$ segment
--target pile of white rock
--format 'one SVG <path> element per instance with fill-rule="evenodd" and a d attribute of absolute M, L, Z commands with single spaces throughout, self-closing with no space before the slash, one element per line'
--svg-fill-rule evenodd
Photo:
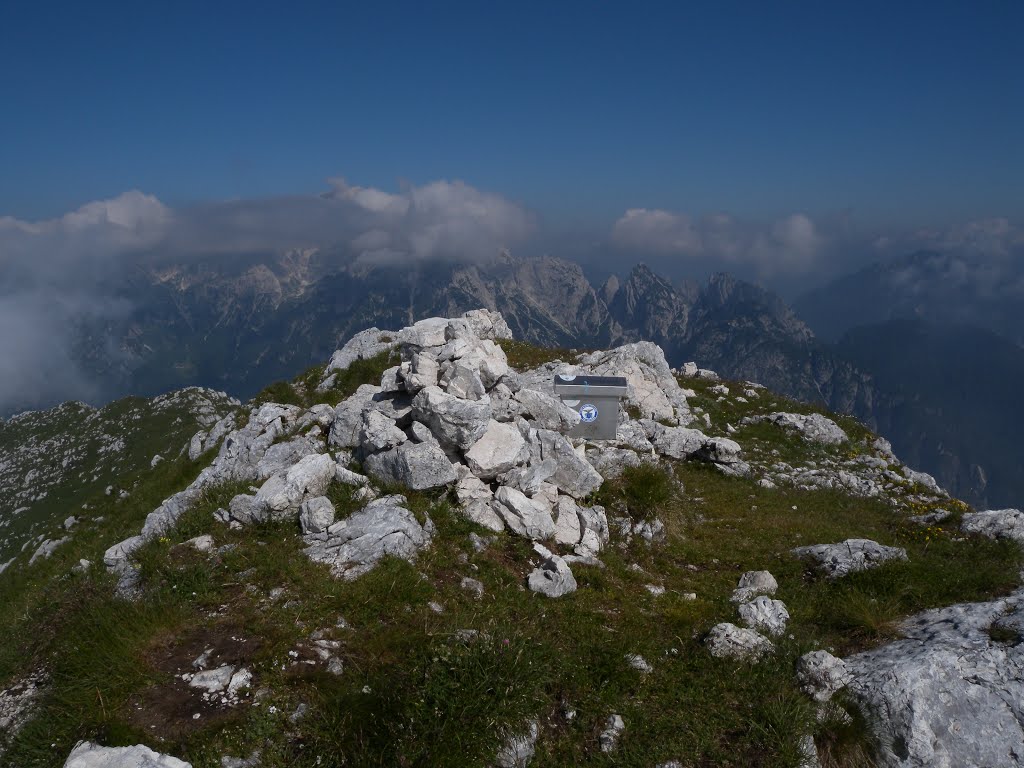
<path fill-rule="evenodd" d="M 227 481 L 259 482 L 216 514 L 221 521 L 235 526 L 273 519 L 299 519 L 310 558 L 327 563 L 340 578 L 357 578 L 386 554 L 412 559 L 435 534 L 431 520 L 420 523 L 399 494 L 377 499 L 373 485 L 396 485 L 419 491 L 452 486 L 465 516 L 478 524 L 563 548 L 564 556 L 548 550 L 530 583 L 545 594 L 570 592 L 571 562 L 592 562 L 610 540 L 606 510 L 587 501 L 605 479 L 617 476 L 624 467 L 658 461 L 660 456 L 708 461 L 731 473 L 748 473 L 738 443 L 687 427 L 693 419 L 684 394 L 658 346 L 643 342 L 585 355 L 572 364 L 554 362 L 521 374 L 511 369 L 499 342 L 512 336 L 499 313 L 476 309 L 456 319 L 430 318 L 393 333 L 370 329 L 357 335 L 333 355 L 318 391 L 326 394 L 338 373 L 354 362 L 391 350 L 400 357 L 376 385 L 366 383 L 338 404 L 321 403 L 307 409 L 270 403 L 254 409 L 242 428 L 230 415 L 191 440 L 190 454 L 210 450 L 221 440 L 218 456 L 189 488 L 171 497 L 149 516 L 141 533 L 108 549 L 105 564 L 130 578 L 130 554 L 145 541 L 166 531 L 207 487 Z M 590 441 L 566 437 L 581 417 L 552 393 L 555 373 L 615 374 L 627 378 L 625 406 L 644 415 L 635 421 L 622 410 L 615 441 Z M 332 483 L 350 484 L 367 506 L 341 521 L 326 495 Z M 365 476 L 351 470 L 354 461 L 362 466 Z"/>

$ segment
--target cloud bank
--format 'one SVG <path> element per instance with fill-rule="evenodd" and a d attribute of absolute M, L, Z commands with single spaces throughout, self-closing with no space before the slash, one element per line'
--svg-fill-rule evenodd
<path fill-rule="evenodd" d="M 295 248 L 329 247 L 340 259 L 366 267 L 403 264 L 433 260 L 462 261 L 488 260 L 531 235 L 535 227 L 535 216 L 516 203 L 458 181 L 437 181 L 421 186 L 406 185 L 396 193 L 352 185 L 336 177 L 325 194 L 207 203 L 172 210 L 154 196 L 133 190 L 111 199 L 91 202 L 58 218 L 34 222 L 0 216 L 0 351 L 0 414 L 41 402 L 104 398 L 102 378 L 82 370 L 78 345 L 85 335 L 94 337 L 130 314 L 133 307 L 118 288 L 124 275 L 141 264 L 165 261 L 173 264 L 237 254 L 254 261 Z M 111 347 L 105 355 L 116 364 L 119 351 Z"/>
<path fill-rule="evenodd" d="M 753 267 L 760 276 L 768 277 L 781 273 L 803 272 L 813 268 L 826 249 L 827 240 L 808 216 L 796 213 L 765 225 L 738 220 L 726 214 L 716 214 L 694 218 L 685 213 L 655 209 L 631 208 L 612 226 L 611 241 L 616 247 L 639 255 L 650 254 L 719 262 L 724 270 L 734 266 Z"/>

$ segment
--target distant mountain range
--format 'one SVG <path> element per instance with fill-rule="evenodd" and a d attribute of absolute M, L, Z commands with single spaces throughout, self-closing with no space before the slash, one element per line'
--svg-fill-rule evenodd
<path fill-rule="evenodd" d="M 479 306 L 501 311 L 517 337 L 546 346 L 603 348 L 644 338 L 659 343 L 674 366 L 691 359 L 728 377 L 757 381 L 786 394 L 855 415 L 886 436 L 907 462 L 932 472 L 949 491 L 981 506 L 1020 505 L 1024 490 L 1019 448 L 1008 438 L 1007 424 L 1024 424 L 1015 382 L 1024 380 L 1024 351 L 1021 347 L 1022 305 L 1011 278 L 992 287 L 991 269 L 936 254 L 917 254 L 887 265 L 875 265 L 806 296 L 792 307 L 765 289 L 718 273 L 704 285 L 686 281 L 675 284 L 641 265 L 596 287 L 578 264 L 553 257 L 515 258 L 507 254 L 487 264 L 425 264 L 403 267 L 341 263 L 316 250 L 292 252 L 256 263 L 251 259 L 148 265 L 132 274 L 119 290 L 135 310 L 117 323 L 79 329 L 80 363 L 105 384 L 108 397 L 132 394 L 150 395 L 197 383 L 247 398 L 271 381 L 288 377 L 326 358 L 352 334 L 366 327 L 399 328 L 427 315 L 453 315 Z"/>

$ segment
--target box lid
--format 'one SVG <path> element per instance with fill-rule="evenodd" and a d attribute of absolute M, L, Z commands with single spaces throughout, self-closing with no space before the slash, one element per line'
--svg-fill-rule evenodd
<path fill-rule="evenodd" d="M 617 396 L 621 397 L 627 394 L 627 381 L 624 377 L 610 376 L 599 376 L 586 374 L 574 375 L 561 375 L 554 376 L 554 390 L 557 395 L 596 395 Z"/>

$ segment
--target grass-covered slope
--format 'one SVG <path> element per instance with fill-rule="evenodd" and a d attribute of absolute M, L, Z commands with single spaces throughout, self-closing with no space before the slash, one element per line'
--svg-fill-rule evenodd
<path fill-rule="evenodd" d="M 4 766 L 59 766 L 80 738 L 111 745 L 142 743 L 205 768 L 220 766 L 222 757 L 259 755 L 259 766 L 490 766 L 501 743 L 536 719 L 540 732 L 531 766 L 605 765 L 649 767 L 673 759 L 686 766 L 797 766 L 802 761 L 801 738 L 813 734 L 826 765 L 870 765 L 870 747 L 861 719 L 817 721 L 813 705 L 795 686 L 793 664 L 806 651 L 825 648 L 841 655 L 891 638 L 897 619 L 921 609 L 1002 594 L 1016 585 L 1021 556 L 1015 545 L 951 534 L 964 505 L 945 503 L 956 515 L 941 528 L 916 526 L 905 517 L 934 507 L 911 481 L 893 482 L 892 494 L 867 499 L 832 489 L 806 490 L 725 475 L 707 463 L 665 462 L 628 471 L 596 492 L 611 517 L 663 521 L 666 539 L 653 543 L 615 530 L 599 566 L 573 565 L 578 591 L 553 600 L 523 587 L 536 559 L 529 542 L 506 533 L 495 535 L 466 521 L 447 492 L 406 493 L 413 513 L 437 526 L 432 543 L 413 563 L 391 558 L 354 582 L 340 581 L 305 557 L 294 520 L 230 529 L 212 518 L 244 485 L 210 489 L 173 530 L 138 551 L 142 595 L 133 602 L 114 597 L 115 578 L 98 568 L 71 572 L 80 557 L 100 563 L 105 547 L 138 531 L 145 515 L 198 474 L 210 455 L 193 462 L 176 454 L 119 482 L 133 490 L 123 499 L 94 488 L 86 502 L 99 521 L 74 533 L 50 558 L 0 576 L 0 691 L 35 674 L 43 681 L 30 715 L 0 758 Z M 690 404 L 712 421 L 704 431 L 737 439 L 751 464 L 854 468 L 863 457 L 876 458 L 872 435 L 851 420 L 836 418 L 852 438 L 840 448 L 816 446 L 767 423 L 738 426 L 744 415 L 811 410 L 761 389 L 755 398 L 741 395 L 746 385 L 685 379 Z M 744 570 L 771 570 L 792 619 L 774 654 L 758 664 L 714 659 L 703 645 L 704 635 L 718 622 L 736 620 L 730 595 Z M 820 579 L 789 553 L 793 546 L 863 537 L 906 548 L 910 560 L 833 582 Z M 252 670 L 254 683 L 236 704 L 201 700 L 180 677 L 208 649 L 212 659 Z M 337 402 L 361 382 L 376 383 L 390 362 L 385 355 L 359 366 L 335 393 L 315 396 L 310 385 L 320 371 L 267 391 L 285 400 Z M 615 752 L 602 752 L 599 738 L 611 713 L 621 715 L 626 727 Z M 560 353 L 508 344 L 509 362 L 529 367 Z M 340 519 L 360 508 L 348 486 L 333 485 L 328 492 Z M 210 534 L 216 548 L 204 554 L 185 542 Z M 626 660 L 640 655 L 652 668 L 641 672 Z M 482 583 L 482 595 L 466 587 L 465 578 Z M 341 661 L 328 672 L 324 654 Z"/>
<path fill-rule="evenodd" d="M 175 458 L 197 431 L 208 427 L 239 405 L 222 393 L 192 387 L 150 399 L 129 397 L 97 409 L 79 402 L 69 402 L 45 411 L 30 411 L 0 422 L 0 565 L 7 563 L 24 549 L 27 557 L 44 538 L 58 539 L 65 534 L 62 523 L 70 516 L 87 521 L 100 515 L 86 500 L 110 488 L 110 494 L 130 493 L 141 471 L 148 470 L 154 462 Z"/>

